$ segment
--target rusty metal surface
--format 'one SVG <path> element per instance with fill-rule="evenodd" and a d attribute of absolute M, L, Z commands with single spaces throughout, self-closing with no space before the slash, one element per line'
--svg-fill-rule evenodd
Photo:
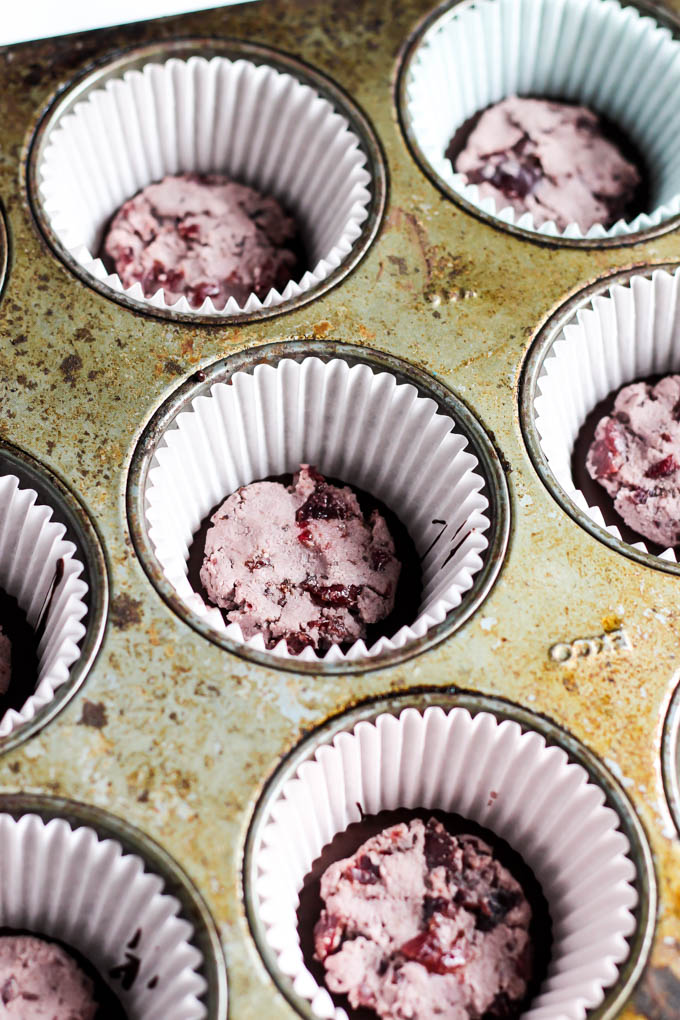
<path fill-rule="evenodd" d="M 608 765 L 625 788 L 650 839 L 659 885 L 660 906 L 650 966 L 620 1014 L 626 1020 L 670 1020 L 680 1014 L 680 842 L 664 795 L 660 740 L 679 664 L 680 620 L 676 577 L 623 556 L 579 527 L 555 502 L 534 470 L 523 440 L 518 413 L 518 386 L 523 359 L 540 326 L 571 293 L 613 270 L 680 260 L 678 230 L 632 245 L 584 249 L 538 245 L 499 230 L 450 201 L 419 171 L 400 132 L 393 97 L 398 58 L 405 41 L 431 6 L 424 0 L 266 0 L 258 4 L 0 50 L 0 195 L 9 227 L 9 271 L 0 303 L 0 436 L 42 461 L 75 492 L 94 518 L 106 552 L 112 592 L 104 645 L 81 693 L 37 735 L 0 758 L 0 790 L 51 793 L 106 808 L 142 829 L 174 856 L 200 890 L 219 926 L 227 960 L 231 1018 L 293 1018 L 294 1012 L 274 986 L 254 946 L 243 905 L 242 873 L 245 838 L 254 805 L 269 775 L 307 730 L 363 698 L 424 685 L 500 695 L 556 721 Z M 125 479 L 135 445 L 156 409 L 178 384 L 203 366 L 248 347 L 297 338 L 353 342 L 405 359 L 456 391 L 497 442 L 510 490 L 512 525 L 508 557 L 485 604 L 450 638 L 406 663 L 358 675 L 313 676 L 279 671 L 244 661 L 207 641 L 176 616 L 156 593 L 134 554 L 125 515 Z M 316 301 L 278 318 L 231 327 L 175 323 L 134 313 L 88 288 L 53 256 L 33 220 L 27 199 L 24 165 L 32 133 L 49 99 L 91 63 L 122 47 L 190 35 L 232 37 L 282 49 L 325 73 L 349 93 L 372 122 L 388 160 L 388 207 L 376 242 L 352 274 Z M 556 644 L 567 650 L 559 661 L 548 654 Z"/>

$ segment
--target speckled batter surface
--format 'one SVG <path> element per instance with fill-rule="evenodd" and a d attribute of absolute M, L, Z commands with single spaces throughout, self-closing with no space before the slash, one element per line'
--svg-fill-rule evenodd
<path fill-rule="evenodd" d="M 245 639 L 261 633 L 270 648 L 285 638 L 289 651 L 296 654 L 307 646 L 324 651 L 332 644 L 346 644 L 365 637 L 367 626 L 387 617 L 392 609 L 401 566 L 395 555 L 394 543 L 383 518 L 376 509 L 366 521 L 353 490 L 328 484 L 315 469 L 303 464 L 290 487 L 271 481 L 255 482 L 232 493 L 212 517 L 213 525 L 207 535 L 201 581 L 210 600 L 227 611 L 228 621 L 239 624 Z"/>
<path fill-rule="evenodd" d="M 92 983 L 75 962 L 60 946 L 36 937 L 22 935 L 16 936 L 0 936 L 0 1016 L 20 1020 L 93 1020 L 97 1010 Z"/>
<path fill-rule="evenodd" d="M 622 388 L 616 397 L 611 415 L 604 417 L 596 427 L 595 437 L 587 455 L 587 468 L 591 476 L 603 486 L 614 501 L 614 509 L 640 536 L 667 547 L 680 543 L 680 374 L 664 378 L 654 385 L 639 381 Z"/>
<path fill-rule="evenodd" d="M 465 175 L 469 183 L 478 185 L 480 198 L 494 198 L 498 212 L 511 204 L 517 216 L 530 212 L 536 226 L 552 220 L 560 231 L 575 222 L 584 234 L 596 223 L 608 228 L 621 218 L 628 216 L 641 180 L 640 172 L 604 134 L 600 119 L 588 108 L 544 100 L 513 96 L 485 110 L 455 161 L 455 170 Z"/>
<path fill-rule="evenodd" d="M 370 1007 L 384 1020 L 425 1020 L 436 1015 L 444 1020 L 478 1020 L 482 1017 L 509 1016 L 523 998 L 531 975 L 532 951 L 528 932 L 532 909 L 514 877 L 495 859 L 489 846 L 473 835 L 450 836 L 437 820 L 395 825 L 366 841 L 352 857 L 332 863 L 321 879 L 321 895 L 326 905 L 315 929 L 315 956 L 324 962 L 329 990 L 348 995 L 352 1007 Z"/>
<path fill-rule="evenodd" d="M 111 222 L 103 247 L 126 288 L 140 282 L 146 298 L 154 296 L 159 289 L 163 289 L 166 302 L 173 305 L 183 294 L 196 309 L 209 297 L 221 309 L 231 296 L 242 306 L 252 292 L 263 300 L 272 288 L 282 291 L 295 272 L 298 259 L 291 246 L 296 242 L 297 226 L 275 199 L 219 175 L 187 174 L 167 177 L 145 188 L 123 205 Z"/>

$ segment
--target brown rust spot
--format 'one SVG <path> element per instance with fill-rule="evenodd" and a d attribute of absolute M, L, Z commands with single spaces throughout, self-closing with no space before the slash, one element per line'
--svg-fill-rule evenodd
<path fill-rule="evenodd" d="M 376 336 L 375 332 L 360 324 L 358 327 L 358 331 L 361 336 L 364 340 L 375 340 Z"/>
<path fill-rule="evenodd" d="M 141 609 L 142 605 L 141 601 L 134 598 L 126 594 L 119 594 L 111 600 L 110 616 L 113 626 L 119 629 L 124 630 L 131 626 L 141 623 L 142 617 Z"/>
<path fill-rule="evenodd" d="M 182 375 L 184 372 L 184 368 L 180 363 L 173 359 L 166 359 L 162 370 L 167 374 L 176 375 Z"/>
<path fill-rule="evenodd" d="M 317 339 L 325 337 L 333 329 L 331 322 L 323 320 L 313 325 L 312 327 L 314 335 Z"/>
<path fill-rule="evenodd" d="M 602 616 L 602 628 L 605 633 L 610 633 L 619 629 L 622 624 L 622 619 L 614 613 L 609 613 Z"/>
<path fill-rule="evenodd" d="M 85 700 L 83 704 L 81 717 L 79 721 L 79 725 L 84 725 L 100 729 L 107 725 L 108 719 L 107 711 L 104 703 Z"/>
<path fill-rule="evenodd" d="M 65 357 L 60 364 L 59 369 L 62 374 L 64 381 L 74 386 L 77 380 L 77 374 L 82 369 L 83 363 L 81 357 L 77 354 L 70 354 Z"/>
<path fill-rule="evenodd" d="M 77 329 L 73 335 L 74 342 L 91 343 L 95 343 L 97 338 L 89 327 L 83 326 Z"/>
<path fill-rule="evenodd" d="M 388 225 L 398 229 L 405 225 L 409 234 L 415 239 L 422 258 L 425 272 L 422 290 L 423 297 L 428 301 L 435 304 L 458 300 L 462 290 L 458 279 L 468 264 L 461 256 L 450 253 L 443 246 L 431 243 L 426 230 L 422 223 L 414 213 L 395 206 L 388 218 Z M 389 256 L 389 260 L 394 262 L 395 256 Z"/>
<path fill-rule="evenodd" d="M 680 1003 L 680 980 L 669 967 L 655 968 L 649 967 L 634 995 L 633 1003 L 635 1008 L 649 1020 L 667 1020 L 678 1015 L 678 1003 Z"/>
<path fill-rule="evenodd" d="M 408 275 L 408 270 L 406 260 L 404 257 L 393 255 L 387 255 L 387 260 L 397 268 L 399 275 Z"/>

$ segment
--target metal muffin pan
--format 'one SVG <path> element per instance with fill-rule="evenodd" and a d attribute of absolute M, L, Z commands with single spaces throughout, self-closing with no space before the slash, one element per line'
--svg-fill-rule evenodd
<path fill-rule="evenodd" d="M 425 1 L 309 5 L 302 0 L 266 2 L 0 49 L 0 103 L 3 127 L 0 195 L 7 217 L 10 263 L 0 307 L 1 368 L 0 435 L 57 474 L 90 512 L 105 550 L 111 593 L 107 632 L 83 690 L 32 739 L 0 756 L 0 790 L 66 797 L 125 819 L 164 847 L 197 887 L 216 923 L 227 960 L 230 1017 L 290 1018 L 298 1014 L 274 985 L 250 932 L 242 885 L 248 826 L 267 781 L 305 735 L 362 701 L 427 689 L 432 704 L 464 689 L 471 697 L 503 698 L 570 734 L 615 776 L 636 813 L 656 876 L 660 904 L 648 962 L 640 979 L 626 982 L 610 1013 L 631 1020 L 669 1020 L 680 1012 L 680 845 L 662 781 L 662 732 L 677 669 L 680 629 L 675 576 L 626 557 L 576 525 L 547 491 L 526 449 L 519 415 L 519 383 L 528 348 L 553 312 L 572 296 L 612 272 L 677 260 L 676 227 L 634 245 L 561 246 L 532 244 L 443 198 L 414 161 L 399 126 L 394 92 L 405 47 L 431 9 Z M 408 660 L 349 675 L 283 671 L 232 654 L 195 631 L 159 596 L 140 563 L 128 527 L 125 495 L 139 465 L 134 452 L 168 399 L 199 384 L 196 375 L 234 354 L 256 359 L 261 346 L 356 344 L 404 362 L 462 400 L 497 450 L 509 494 L 510 535 L 501 571 L 483 603 L 455 632 Z M 275 317 L 218 326 L 142 314 L 89 287 L 55 255 L 37 222 L 29 155 L 47 108 L 96 69 L 126 58 L 131 47 L 171 48 L 187 38 L 209 40 L 208 46 L 252 45 L 281 53 L 333 81 L 371 127 L 389 175 L 389 198 L 360 262 L 332 289 Z M 653 881 L 640 877 L 641 895 L 653 903 Z M 667 779 L 678 758 L 664 751 Z"/>

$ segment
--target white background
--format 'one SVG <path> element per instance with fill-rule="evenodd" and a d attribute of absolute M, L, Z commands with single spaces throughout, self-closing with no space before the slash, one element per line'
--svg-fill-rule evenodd
<path fill-rule="evenodd" d="M 231 5 L 245 0 L 60 0 L 4 0 L 0 5 L 0 45 L 2 45 L 139 21 L 192 11 Z"/>

